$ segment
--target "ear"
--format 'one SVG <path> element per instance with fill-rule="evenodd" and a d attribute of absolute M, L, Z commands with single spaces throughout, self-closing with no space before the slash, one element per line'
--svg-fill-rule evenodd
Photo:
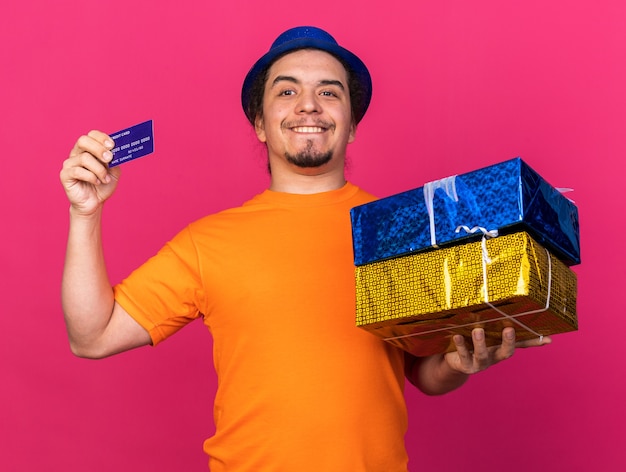
<path fill-rule="evenodd" d="M 266 141 L 266 136 L 264 128 L 264 123 L 262 117 L 258 116 L 255 120 L 255 130 L 257 137 L 259 141 L 265 143 Z"/>
<path fill-rule="evenodd" d="M 353 120 L 350 127 L 350 132 L 349 136 L 348 143 L 352 143 L 355 139 L 357 125 L 356 124 Z"/>

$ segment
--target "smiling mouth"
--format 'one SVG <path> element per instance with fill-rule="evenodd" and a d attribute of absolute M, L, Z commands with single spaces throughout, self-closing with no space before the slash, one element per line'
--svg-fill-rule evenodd
<path fill-rule="evenodd" d="M 321 133 L 323 132 L 327 129 L 325 128 L 314 126 L 296 126 L 298 127 L 293 127 L 292 126 L 291 131 L 298 133 L 302 133 L 306 134 L 311 133 Z"/>

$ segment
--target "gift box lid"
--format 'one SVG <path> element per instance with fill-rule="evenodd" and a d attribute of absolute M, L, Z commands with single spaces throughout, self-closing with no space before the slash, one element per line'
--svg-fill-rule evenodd
<path fill-rule="evenodd" d="M 501 235 L 526 230 L 542 245 L 549 249 L 568 266 L 580 264 L 580 244 L 578 211 L 576 205 L 550 184 L 519 157 L 470 172 L 427 183 L 422 187 L 400 193 L 356 207 L 351 210 L 352 233 L 355 265 L 360 265 L 457 243 L 464 243 L 482 237 L 483 232 L 497 230 Z"/>

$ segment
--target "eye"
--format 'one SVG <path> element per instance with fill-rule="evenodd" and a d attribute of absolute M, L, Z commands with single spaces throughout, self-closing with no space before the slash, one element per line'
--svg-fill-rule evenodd
<path fill-rule="evenodd" d="M 322 96 L 331 97 L 335 97 L 338 95 L 335 92 L 328 90 L 324 91 L 322 91 L 321 94 Z"/>
<path fill-rule="evenodd" d="M 280 91 L 279 95 L 282 96 L 290 96 L 295 94 L 295 91 L 291 89 L 287 89 Z"/>

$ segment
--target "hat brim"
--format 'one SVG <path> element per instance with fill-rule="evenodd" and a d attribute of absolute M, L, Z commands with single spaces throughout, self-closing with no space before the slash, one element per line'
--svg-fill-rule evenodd
<path fill-rule="evenodd" d="M 249 116 L 249 109 L 252 87 L 259 75 L 263 73 L 280 57 L 288 53 L 303 49 L 317 49 L 333 55 L 349 68 L 353 77 L 360 85 L 363 96 L 358 108 L 354 110 L 354 118 L 357 123 L 362 119 L 371 101 L 372 89 L 371 77 L 367 68 L 361 59 L 351 52 L 335 43 L 315 38 L 295 38 L 271 49 L 254 64 L 244 79 L 241 96 L 242 106 L 246 115 L 252 123 L 256 117 Z"/>

